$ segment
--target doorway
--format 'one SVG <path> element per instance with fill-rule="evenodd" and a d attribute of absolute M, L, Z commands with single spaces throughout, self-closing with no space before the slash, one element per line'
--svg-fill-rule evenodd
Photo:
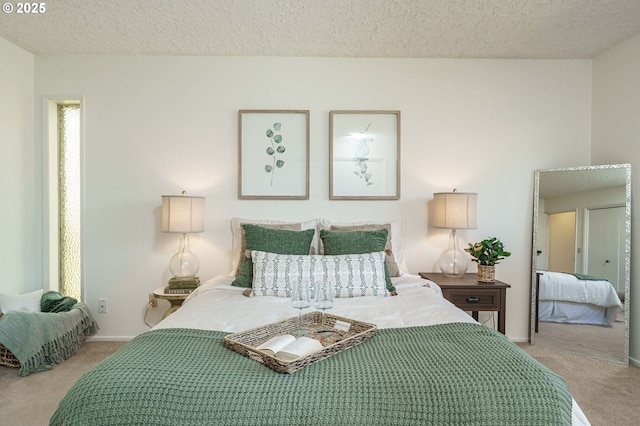
<path fill-rule="evenodd" d="M 553 271 L 571 273 L 575 273 L 576 229 L 576 214 L 575 211 L 568 212 L 549 214 L 549 270 Z"/>
<path fill-rule="evenodd" d="M 624 294 L 624 282 L 621 278 L 624 274 L 625 265 L 620 261 L 624 258 L 625 222 L 625 207 L 612 207 L 608 208 L 587 209 L 585 213 L 586 231 L 585 239 L 587 243 L 585 247 L 586 265 L 586 274 L 606 278 L 616 290 L 617 294 Z"/>

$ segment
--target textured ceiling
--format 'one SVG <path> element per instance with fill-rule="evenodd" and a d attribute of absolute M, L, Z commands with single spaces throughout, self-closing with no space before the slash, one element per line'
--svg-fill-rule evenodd
<path fill-rule="evenodd" d="M 550 170 L 540 173 L 539 182 L 539 197 L 543 198 L 556 197 L 585 191 L 601 189 L 619 186 L 625 186 L 627 174 L 625 167 L 597 166 L 593 166 L 588 168 L 571 168 Z"/>
<path fill-rule="evenodd" d="M 288 56 L 429 58 L 514 58 L 589 59 L 625 40 L 640 33 L 640 0 L 56 0 L 44 2 L 47 11 L 40 14 L 17 14 L 15 8 L 18 3 L 8 0 L 15 10 L 11 13 L 0 13 L 0 36 L 34 54 L 202 55 L 217 56 Z"/>

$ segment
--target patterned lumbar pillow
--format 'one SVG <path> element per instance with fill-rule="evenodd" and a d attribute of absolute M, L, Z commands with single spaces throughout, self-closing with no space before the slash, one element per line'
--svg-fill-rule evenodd
<path fill-rule="evenodd" d="M 271 229 L 259 226 L 248 224 L 241 225 L 245 231 L 245 246 L 249 257 L 244 259 L 241 265 L 239 274 L 232 283 L 233 286 L 244 287 L 251 287 L 253 274 L 253 265 L 250 256 L 250 251 L 256 250 L 284 254 L 309 255 L 311 248 L 311 244 L 315 233 L 315 229 L 299 231 L 276 229 Z"/>
<path fill-rule="evenodd" d="M 386 246 L 388 233 L 387 229 L 380 229 L 372 231 L 343 231 L 321 230 L 320 235 L 324 248 L 324 254 L 329 255 L 356 254 L 378 252 L 384 252 Z M 391 281 L 387 267 L 385 264 L 385 274 L 387 289 L 391 294 L 395 294 L 395 288 Z"/>
<path fill-rule="evenodd" d="M 271 253 L 259 251 L 252 251 L 253 273 L 252 296 L 267 296 L 290 297 L 293 284 L 304 283 L 309 285 L 310 294 L 315 294 L 316 282 L 328 282 L 334 285 L 334 298 L 369 296 L 389 296 L 386 286 L 384 267 L 385 253 L 381 252 L 358 254 L 334 255 L 291 255 Z"/>

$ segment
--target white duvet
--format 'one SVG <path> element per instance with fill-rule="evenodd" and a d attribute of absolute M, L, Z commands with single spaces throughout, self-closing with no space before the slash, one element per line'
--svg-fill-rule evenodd
<path fill-rule="evenodd" d="M 292 317 L 298 314 L 297 310 L 290 307 L 289 299 L 271 296 L 263 297 L 248 297 L 243 295 L 243 288 L 234 287 L 230 285 L 234 278 L 231 274 L 216 277 L 203 283 L 184 302 L 180 308 L 153 328 L 190 328 L 231 332 L 236 332 L 260 326 Z M 334 299 L 334 307 L 327 311 L 332 314 L 375 324 L 380 328 L 393 328 L 459 322 L 475 322 L 470 315 L 462 311 L 442 297 L 442 293 L 438 285 L 415 275 L 403 274 L 403 276 L 391 279 L 399 295 L 390 297 L 378 297 L 374 296 Z M 584 414 L 574 400 L 572 414 L 574 425 L 590 425 Z M 312 312 L 312 307 L 302 312 Z"/>
<path fill-rule="evenodd" d="M 609 281 L 603 280 L 582 280 L 571 274 L 556 272 L 542 271 L 539 280 L 539 301 L 544 302 L 548 301 L 567 302 L 593 305 L 598 307 L 605 308 L 604 313 L 604 324 L 611 324 L 616 318 L 619 312 L 623 308 L 622 303 L 616 291 Z M 550 320 L 554 320 L 553 316 Z"/>
<path fill-rule="evenodd" d="M 604 307 L 612 307 L 617 306 L 621 308 L 622 304 L 615 290 L 608 280 L 582 280 L 571 274 L 545 271 L 541 273 L 540 279 L 539 300 L 553 300 L 568 301 L 578 303 L 586 303 Z"/>
<path fill-rule="evenodd" d="M 242 294 L 244 288 L 231 286 L 232 276 L 225 275 L 206 281 L 187 298 L 180 309 L 158 324 L 155 328 L 192 328 L 236 332 L 286 319 L 298 314 L 298 310 L 290 307 L 288 298 L 270 296 L 258 297 L 247 297 Z M 332 314 L 375 324 L 380 328 L 394 328 L 455 322 L 475 322 L 470 316 L 457 308 L 441 296 L 441 290 L 436 284 L 413 275 L 406 274 L 392 279 L 398 293 L 398 296 L 384 297 L 373 296 L 350 298 L 334 298 L 334 307 L 327 311 Z M 303 313 L 312 312 L 313 308 L 303 310 Z"/>

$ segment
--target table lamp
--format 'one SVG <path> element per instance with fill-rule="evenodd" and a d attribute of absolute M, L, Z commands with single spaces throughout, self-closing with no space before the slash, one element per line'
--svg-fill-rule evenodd
<path fill-rule="evenodd" d="M 189 239 L 188 234 L 193 233 L 204 232 L 204 197 L 197 197 L 187 196 L 184 190 L 181 195 L 162 195 L 162 208 L 161 231 L 165 232 L 182 233 L 182 237 L 180 241 L 179 250 L 172 258 L 169 265 L 170 271 L 175 278 L 186 278 L 195 277 L 199 269 L 200 264 L 197 256 L 190 251 Z"/>
<path fill-rule="evenodd" d="M 452 192 L 434 193 L 434 206 L 433 211 L 434 215 L 432 224 L 436 228 L 452 229 L 449 239 L 449 248 L 440 255 L 438 262 L 440 269 L 446 276 L 456 278 L 461 278 L 467 271 L 469 264 L 469 259 L 465 251 L 460 247 L 456 231 L 459 229 L 476 229 L 476 215 L 477 193 L 460 193 L 455 188 Z"/>

